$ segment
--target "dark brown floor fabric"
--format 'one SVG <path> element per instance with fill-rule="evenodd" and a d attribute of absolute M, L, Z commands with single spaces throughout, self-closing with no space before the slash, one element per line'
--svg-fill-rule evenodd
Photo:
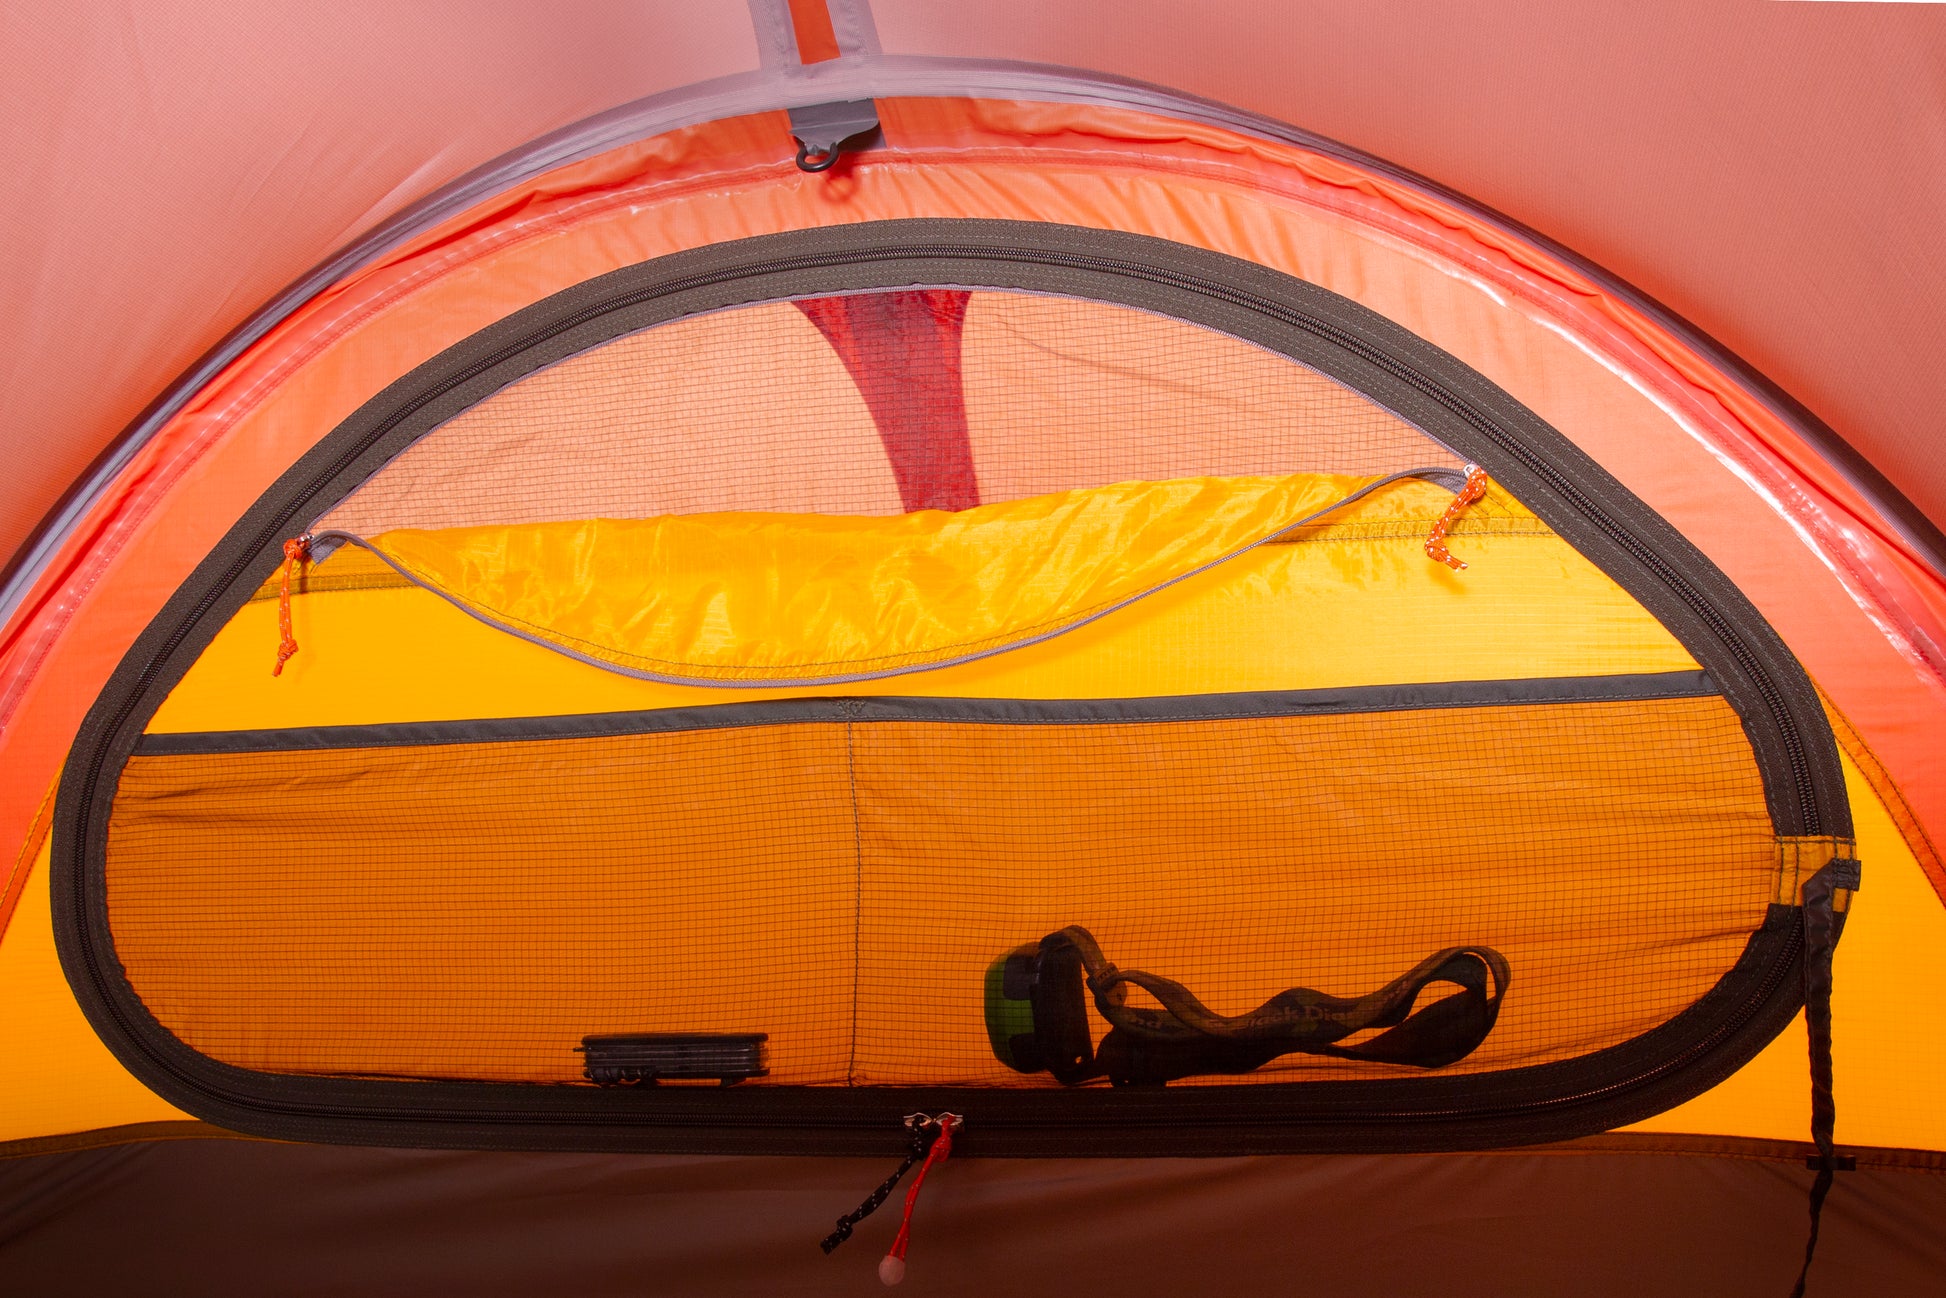
<path fill-rule="evenodd" d="M 223 1140 L 176 1140 L 0 1160 L 0 1294 L 56 1298 L 72 1295 L 373 1295 L 865 1295 L 879 1290 L 874 1269 L 895 1229 L 900 1195 L 831 1258 L 816 1241 L 890 1170 L 890 1160 L 644 1157 L 378 1150 Z M 905 1295 L 1050 1296 L 1226 1294 L 1385 1295 L 1778 1298 L 1788 1292 L 1802 1244 L 1809 1171 L 1780 1159 L 1602 1152 L 1438 1156 L 949 1162 L 930 1176 L 916 1216 Z M 1879 1168 L 1842 1175 L 1830 1201 L 1810 1298 L 1946 1293 L 1946 1174 Z"/>

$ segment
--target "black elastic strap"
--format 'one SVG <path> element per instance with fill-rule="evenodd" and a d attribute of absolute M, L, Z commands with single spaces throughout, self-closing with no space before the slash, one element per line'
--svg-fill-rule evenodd
<path fill-rule="evenodd" d="M 1042 943 L 1070 946 L 1079 956 L 1097 1007 L 1113 1028 L 1097 1052 L 1097 1066 L 1117 1083 L 1152 1084 L 1194 1074 L 1248 1072 L 1285 1053 L 1301 1052 L 1427 1068 L 1442 1067 L 1470 1054 L 1492 1029 L 1511 974 L 1505 958 L 1489 947 L 1456 947 L 1439 951 L 1383 987 L 1361 998 L 1338 998 L 1306 988 L 1291 988 L 1244 1015 L 1224 1016 L 1213 1012 L 1177 981 L 1137 971 L 1122 971 L 1106 961 L 1091 934 L 1073 925 Z M 1453 983 L 1460 991 L 1414 1011 L 1420 993 L 1436 982 Z M 1127 1004 L 1127 987 L 1141 987 L 1163 1005 L 1160 1011 Z M 1354 1047 L 1336 1045 L 1341 1039 L 1373 1027 L 1389 1030 Z"/>
<path fill-rule="evenodd" d="M 1817 1244 L 1822 1210 L 1837 1167 L 1834 1140 L 1835 1112 L 1831 1042 L 1831 999 L 1833 956 L 1847 913 L 1835 907 L 1836 892 L 1858 890 L 1861 874 L 1860 862 L 1850 858 L 1833 858 L 1803 885 L 1802 906 L 1805 946 L 1803 972 L 1811 1084 L 1811 1132 L 1816 1151 L 1817 1172 L 1809 1200 L 1810 1225 L 1802 1264 L 1791 1298 L 1802 1298 Z"/>

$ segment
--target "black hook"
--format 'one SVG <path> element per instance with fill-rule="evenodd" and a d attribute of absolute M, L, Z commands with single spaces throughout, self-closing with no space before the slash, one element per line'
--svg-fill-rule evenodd
<path fill-rule="evenodd" d="M 790 129 L 798 144 L 795 161 L 798 168 L 807 173 L 825 172 L 835 166 L 847 142 L 855 149 L 866 146 L 879 129 L 876 105 L 872 99 L 793 107 L 789 111 Z"/>
<path fill-rule="evenodd" d="M 828 170 L 835 165 L 841 155 L 842 150 L 835 145 L 816 152 L 808 145 L 800 143 L 795 159 L 797 167 L 807 173 L 816 173 Z"/>

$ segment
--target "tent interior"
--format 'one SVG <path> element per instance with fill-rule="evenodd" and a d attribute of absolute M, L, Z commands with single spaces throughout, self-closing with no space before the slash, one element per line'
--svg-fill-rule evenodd
<path fill-rule="evenodd" d="M 0 494 L 0 1288 L 24 1293 L 631 1292 L 1197 1292 L 1295 1284 L 1337 1294 L 1923 1294 L 1946 1285 L 1946 1007 L 1929 959 L 1946 941 L 1946 462 L 1937 445 L 1946 340 L 1946 8 L 1729 0 L 1695 6 L 922 5 L 903 0 L 589 3 L 22 11 L 7 16 L 14 255 L 1 269 L 11 468 Z"/>

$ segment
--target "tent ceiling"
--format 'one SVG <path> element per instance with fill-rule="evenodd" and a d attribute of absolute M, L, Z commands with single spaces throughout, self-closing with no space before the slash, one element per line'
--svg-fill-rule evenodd
<path fill-rule="evenodd" d="M 1623 5 L 1384 3 L 991 0 L 981 7 L 875 0 L 876 26 L 887 54 L 1026 60 L 1142 79 L 1275 117 L 1387 158 L 1496 208 L 1629 279 L 1737 351 L 1834 426 L 1937 523 L 1946 523 L 1946 470 L 1936 416 L 1946 400 L 1946 108 L 1946 7 L 1920 4 L 1642 0 Z M 498 1 L 176 3 L 135 6 L 13 6 L 0 15 L 0 120 L 9 166 L 0 172 L 0 390 L 8 394 L 0 500 L 0 559 L 11 553 L 85 467 L 171 379 L 249 313 L 336 248 L 465 171 L 548 131 L 630 100 L 758 66 L 749 8 L 738 0 L 573 0 L 548 7 Z"/>

